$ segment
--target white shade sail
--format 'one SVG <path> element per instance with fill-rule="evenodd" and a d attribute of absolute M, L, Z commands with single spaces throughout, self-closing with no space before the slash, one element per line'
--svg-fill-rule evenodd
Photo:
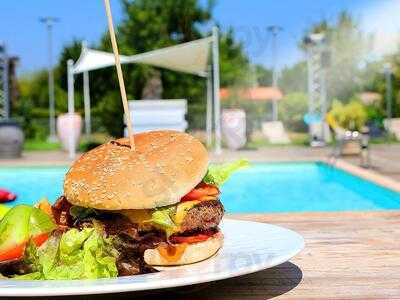
<path fill-rule="evenodd" d="M 215 26 L 212 32 L 212 36 L 185 43 L 130 56 L 120 55 L 120 60 L 122 64 L 133 63 L 139 63 L 195 75 L 203 77 L 207 77 L 207 141 L 211 143 L 212 125 L 212 111 L 214 111 L 215 152 L 220 154 L 221 148 L 220 106 L 219 93 L 220 86 L 219 81 L 219 63 L 218 30 Z M 84 73 L 84 85 L 85 123 L 87 128 L 90 128 L 90 110 L 89 71 L 116 65 L 113 53 L 106 52 L 87 48 L 84 42 L 81 54 L 75 65 L 71 59 L 67 62 L 68 78 L 68 114 L 74 114 L 74 74 Z M 69 156 L 74 159 L 76 148 L 70 142 L 69 151 Z M 73 140 L 74 133 L 72 131 L 70 140 Z M 87 130 L 88 134 L 91 130 Z"/>
<path fill-rule="evenodd" d="M 207 75 L 207 68 L 210 46 L 211 41 L 212 43 L 212 37 L 205 38 L 177 45 L 155 50 L 140 54 L 129 56 L 121 56 L 121 63 L 140 63 L 177 71 L 188 73 L 204 77 Z M 84 48 L 79 59 L 75 64 L 73 70 L 75 74 L 115 65 L 114 54 L 87 48 Z"/>
<path fill-rule="evenodd" d="M 115 65 L 115 59 L 113 53 L 110 53 L 102 51 L 92 49 L 88 48 L 82 48 L 81 54 L 78 60 L 73 67 L 73 72 L 75 74 L 102 68 Z M 120 55 L 121 63 L 126 63 L 127 57 Z"/>

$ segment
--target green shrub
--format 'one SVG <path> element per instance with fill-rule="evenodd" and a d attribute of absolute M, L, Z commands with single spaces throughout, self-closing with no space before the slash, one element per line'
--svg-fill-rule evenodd
<path fill-rule="evenodd" d="M 299 92 L 293 92 L 295 93 L 290 93 L 284 96 L 284 98 L 279 102 L 278 107 L 279 119 L 283 121 L 283 122 L 287 128 L 293 131 L 300 132 L 307 132 L 307 127 L 303 120 L 304 116 L 308 110 L 308 98 L 306 94 Z"/>
<path fill-rule="evenodd" d="M 201 103 L 195 103 L 191 104 L 189 101 L 188 106 L 188 111 L 186 117 L 188 124 L 189 130 L 204 130 L 206 127 L 206 105 Z"/>
<path fill-rule="evenodd" d="M 85 152 L 86 152 L 95 148 L 111 140 L 112 138 L 106 134 L 96 133 L 88 137 L 83 136 L 79 147 L 80 151 Z"/>
<path fill-rule="evenodd" d="M 93 114 L 101 120 L 102 124 L 108 133 L 112 136 L 119 137 L 123 136 L 124 132 L 124 126 L 122 101 L 121 101 L 119 92 L 118 90 L 114 90 L 106 93 L 102 99 L 99 102 L 97 106 L 93 108 Z"/>
<path fill-rule="evenodd" d="M 365 124 L 367 120 L 367 112 L 365 106 L 357 100 L 353 98 L 348 104 L 344 104 L 336 99 L 333 101 L 332 108 L 330 112 L 340 126 L 346 129 L 351 130 L 360 130 Z"/>
<path fill-rule="evenodd" d="M 365 106 L 366 113 L 367 115 L 367 119 L 370 123 L 374 124 L 379 127 L 383 127 L 383 121 L 385 118 L 386 113 L 380 104 L 373 104 Z"/>

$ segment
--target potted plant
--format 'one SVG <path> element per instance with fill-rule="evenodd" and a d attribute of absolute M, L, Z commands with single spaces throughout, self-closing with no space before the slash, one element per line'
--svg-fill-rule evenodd
<path fill-rule="evenodd" d="M 0 120 L 0 158 L 17 158 L 21 156 L 24 139 L 24 135 L 20 125 L 16 122 L 10 119 Z"/>
<path fill-rule="evenodd" d="M 80 115 L 76 113 L 72 114 L 65 113 L 67 114 L 62 114 L 58 116 L 57 121 L 57 133 L 59 138 L 62 145 L 63 150 L 67 151 L 71 147 L 75 147 L 76 150 L 80 141 L 82 126 L 82 119 Z"/>
<path fill-rule="evenodd" d="M 222 111 L 221 118 L 221 124 L 224 141 L 227 147 L 232 150 L 237 150 L 245 146 L 247 141 L 246 128 L 246 114 L 245 110 L 241 108 L 240 103 L 239 91 L 235 89 L 231 89 L 231 95 L 227 100 Z"/>
<path fill-rule="evenodd" d="M 365 125 L 367 120 L 367 112 L 365 106 L 361 102 L 354 98 L 350 99 L 349 103 L 345 104 L 337 100 L 334 100 L 332 106 L 330 113 L 336 121 L 339 126 L 345 130 L 350 132 L 361 131 Z M 359 154 L 361 150 L 359 142 L 355 140 L 346 142 L 344 145 L 342 151 L 342 155 L 354 155 Z"/>

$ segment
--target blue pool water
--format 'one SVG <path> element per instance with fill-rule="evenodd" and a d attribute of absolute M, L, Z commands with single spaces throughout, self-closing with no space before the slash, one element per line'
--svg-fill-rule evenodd
<path fill-rule="evenodd" d="M 313 211 L 347 211 L 400 209 L 400 194 L 384 188 L 323 163 L 271 163 L 269 164 L 255 164 L 234 174 L 222 188 L 222 200 L 228 212 L 290 212 Z M 32 204 L 42 197 L 46 197 L 53 202 L 62 192 L 62 181 L 67 168 L 0 168 L 0 187 L 6 188 L 18 194 L 18 200 L 14 203 L 23 203 Z"/>

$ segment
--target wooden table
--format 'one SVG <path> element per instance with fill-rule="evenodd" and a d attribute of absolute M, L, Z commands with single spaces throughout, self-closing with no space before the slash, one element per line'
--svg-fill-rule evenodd
<path fill-rule="evenodd" d="M 217 299 L 268 299 L 276 297 L 276 299 L 400 299 L 400 211 L 392 212 L 365 212 L 325 213 L 264 214 L 242 215 L 230 215 L 234 218 L 259 221 L 285 226 L 298 232 L 304 236 L 306 243 L 306 248 L 291 261 L 271 269 L 249 275 L 208 284 L 197 285 L 189 287 L 140 294 L 134 293 L 119 294 L 115 295 L 85 297 L 80 299 L 151 299 L 200 299 L 204 300 Z"/>

